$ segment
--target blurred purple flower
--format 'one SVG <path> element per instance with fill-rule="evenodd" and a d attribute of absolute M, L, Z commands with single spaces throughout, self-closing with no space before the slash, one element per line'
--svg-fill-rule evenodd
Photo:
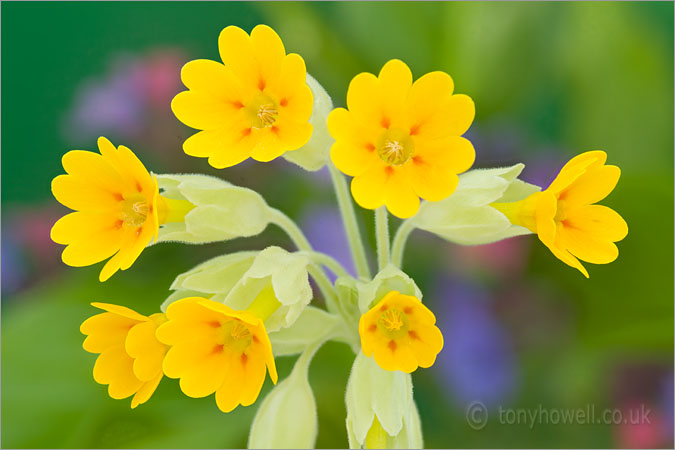
<path fill-rule="evenodd" d="M 83 81 L 75 94 L 74 102 L 65 120 L 64 134 L 71 141 L 84 144 L 101 135 L 113 136 L 123 139 L 135 138 L 144 132 L 151 117 L 148 110 L 162 108 L 170 114 L 169 106 L 170 100 L 180 89 L 180 68 L 185 60 L 178 51 L 161 49 L 145 55 L 122 54 L 112 57 L 110 64 L 110 68 L 106 74 Z"/>
<path fill-rule="evenodd" d="M 4 299 L 7 299 L 7 295 L 19 290 L 28 277 L 28 273 L 25 260 L 17 242 L 13 237 L 11 232 L 7 231 L 7 227 L 3 227 L 2 234 L 1 259 L 1 294 Z"/>
<path fill-rule="evenodd" d="M 315 250 L 328 254 L 337 260 L 350 274 L 355 275 L 355 271 L 346 234 L 342 225 L 342 220 L 338 209 L 327 207 L 313 208 L 303 216 L 302 223 L 302 227 L 306 234 L 307 238 Z M 329 271 L 329 276 L 333 282 L 336 277 Z"/>
<path fill-rule="evenodd" d="M 453 398 L 461 407 L 477 400 L 489 407 L 500 403 L 512 394 L 516 386 L 516 364 L 510 338 L 493 313 L 491 306 L 491 296 L 479 287 L 458 279 L 447 279 L 439 283 L 436 296 L 440 301 L 438 324 L 444 336 L 444 348 L 438 356 L 437 369 L 441 371 L 440 375 L 447 383 Z"/>

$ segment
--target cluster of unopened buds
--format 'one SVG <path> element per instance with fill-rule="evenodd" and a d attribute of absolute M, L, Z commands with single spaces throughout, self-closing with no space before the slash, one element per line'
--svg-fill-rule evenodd
<path fill-rule="evenodd" d="M 185 64 L 180 75 L 187 89 L 172 100 L 171 107 L 180 122 L 199 130 L 182 144 L 187 155 L 206 158 L 214 168 L 225 169 L 250 158 L 264 163 L 281 156 L 310 172 L 329 167 L 357 272 L 354 278 L 331 256 L 314 251 L 297 225 L 280 210 L 270 207 L 258 193 L 209 176 L 189 174 L 151 174 L 130 149 L 100 137 L 97 152 L 74 150 L 63 155 L 64 174 L 53 179 L 52 192 L 59 202 L 75 211 L 61 218 L 50 231 L 53 241 L 66 246 L 61 257 L 69 266 L 87 266 L 106 260 L 99 277 L 103 283 L 119 270 L 129 269 L 145 248 L 166 241 L 200 244 L 258 235 L 271 223 L 285 230 L 297 248 L 290 252 L 277 246 L 219 256 L 177 276 L 159 310 L 147 316 L 121 305 L 92 303 L 102 311 L 81 324 L 85 351 L 98 354 L 92 374 L 114 400 L 132 397 L 131 408 L 148 401 L 164 376 L 179 379 L 182 393 L 195 398 L 213 395 L 220 411 L 228 412 L 257 400 L 267 374 L 277 384 L 275 357 L 300 354 L 290 375 L 272 389 L 259 407 L 249 436 L 250 448 L 308 448 L 314 446 L 317 430 L 316 402 L 308 381 L 308 367 L 317 349 L 330 339 L 350 345 L 356 356 L 346 390 L 346 428 L 351 448 L 417 448 L 423 446 L 419 415 L 413 399 L 411 372 L 432 366 L 444 343 L 442 335 L 415 282 L 401 270 L 404 246 L 411 231 L 421 229 L 461 245 L 477 245 L 532 233 L 559 259 L 589 277 L 580 260 L 597 264 L 609 263 L 619 256 L 615 243 L 627 236 L 627 223 L 613 209 L 595 204 L 611 193 L 621 175 L 618 166 L 607 165 L 604 151 L 587 151 L 569 161 L 546 190 L 517 179 L 524 166 L 469 170 L 476 159 L 473 144 L 463 136 L 475 117 L 474 103 L 467 95 L 453 94 L 453 80 L 446 72 L 430 72 L 414 81 L 409 67 L 399 59 L 387 62 L 377 76 L 366 72 L 353 77 L 347 93 L 347 108 L 333 108 L 332 101 L 320 84 L 306 72 L 303 57 L 286 53 L 281 39 L 271 28 L 259 24 L 250 34 L 232 25 L 221 32 L 218 45 L 222 61 L 196 60 Z M 375 211 L 378 271 L 373 277 L 361 238 L 344 173 L 351 177 L 351 194 L 358 205 Z M 389 237 L 387 212 L 403 220 L 392 241 Z M 324 302 L 313 302 L 312 278 Z M 327 276 L 326 268 L 338 276 L 333 284 Z"/>

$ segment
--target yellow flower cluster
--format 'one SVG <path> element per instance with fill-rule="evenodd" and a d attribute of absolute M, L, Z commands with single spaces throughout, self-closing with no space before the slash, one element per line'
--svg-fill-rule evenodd
<path fill-rule="evenodd" d="M 92 304 L 106 312 L 87 319 L 81 326 L 81 332 L 87 336 L 83 345 L 86 351 L 99 354 L 94 367 L 94 379 L 101 384 L 108 384 L 110 398 L 121 399 L 133 395 L 132 408 L 147 401 L 151 397 L 163 376 L 180 379 L 180 388 L 187 395 L 194 398 L 204 397 L 214 393 L 219 410 L 229 412 L 239 405 L 248 406 L 257 400 L 267 371 L 275 385 L 278 377 L 269 339 L 263 321 L 250 312 L 234 310 L 216 301 L 197 297 L 190 297 L 172 303 L 165 314 L 159 313 L 147 317 L 121 306 L 98 303 Z"/>
<path fill-rule="evenodd" d="M 367 209 L 385 207 L 400 219 L 416 215 L 422 199 L 435 202 L 452 195 L 459 182 L 458 175 L 471 167 L 476 157 L 473 145 L 464 136 L 475 116 L 474 103 L 468 96 L 454 93 L 453 79 L 445 72 L 431 72 L 414 81 L 409 67 L 400 60 L 390 60 L 377 75 L 362 72 L 349 83 L 346 108 L 335 108 L 326 119 L 332 164 L 352 178 L 351 191 L 356 203 Z M 148 401 L 164 376 L 178 379 L 182 392 L 193 398 L 215 395 L 217 407 L 224 412 L 255 403 L 268 373 L 275 385 L 278 377 L 271 345 L 264 321 L 282 305 L 271 287 L 245 310 L 235 310 L 215 300 L 191 296 L 171 303 L 165 312 L 146 316 L 119 305 L 92 303 L 104 312 L 87 319 L 81 326 L 85 350 L 98 355 L 93 371 L 95 381 L 107 385 L 110 397 L 117 399 L 133 396 L 131 408 Z M 183 149 L 189 156 L 204 157 L 216 168 L 230 167 L 250 158 L 265 162 L 304 146 L 312 135 L 313 94 L 307 82 L 305 63 L 298 54 L 287 54 L 279 36 L 270 28 L 260 24 L 249 34 L 233 25 L 222 30 L 218 43 L 222 62 L 195 60 L 185 65 L 180 76 L 188 90 L 175 96 L 170 106 L 179 120 L 199 131 L 184 142 Z M 162 224 L 181 222 L 194 205 L 186 200 L 174 200 L 161 196 L 157 181 L 130 149 L 100 137 L 98 143 L 99 153 L 77 150 L 66 153 L 61 161 L 67 174 L 54 178 L 51 190 L 58 201 L 74 211 L 61 218 L 51 229 L 52 240 L 66 246 L 61 259 L 70 266 L 86 266 L 108 259 L 99 275 L 100 282 L 109 279 L 116 271 L 128 269 L 157 235 Z M 627 235 L 627 223 L 612 209 L 595 204 L 612 192 L 621 174 L 618 167 L 604 164 L 608 155 L 599 150 L 574 157 L 548 188 L 517 202 L 491 204 L 514 224 L 529 228 L 562 261 L 589 276 L 579 260 L 600 264 L 614 261 L 619 254 L 615 243 Z M 360 317 L 358 329 L 362 351 L 384 370 L 408 372 L 432 366 L 444 343 L 433 313 L 415 297 L 391 290 Z"/>

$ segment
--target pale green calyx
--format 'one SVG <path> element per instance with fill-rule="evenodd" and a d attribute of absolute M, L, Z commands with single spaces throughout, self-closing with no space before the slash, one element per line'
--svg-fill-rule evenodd
<path fill-rule="evenodd" d="M 265 320 L 265 325 L 268 332 L 272 332 L 293 324 L 307 304 L 311 301 L 313 295 L 308 276 L 307 268 L 311 262 L 307 256 L 299 253 L 290 253 L 280 247 L 272 246 L 258 252 L 241 252 L 212 259 L 178 276 L 170 288 L 175 291 L 163 305 L 164 309 L 170 301 L 186 297 L 186 293 L 207 297 L 225 304 L 236 310 L 249 310 Z"/>
<path fill-rule="evenodd" d="M 275 332 L 268 333 L 272 346 L 274 356 L 284 356 L 296 354 L 303 352 L 310 344 L 320 339 L 326 339 L 330 337 L 334 337 L 342 331 L 344 325 L 338 316 L 329 313 L 321 309 L 311 306 L 306 306 L 295 322 L 290 327 L 281 329 Z"/>
<path fill-rule="evenodd" d="M 381 369 L 373 359 L 359 352 L 356 357 L 347 386 L 346 397 L 347 418 L 346 423 L 350 448 L 362 448 L 367 445 L 373 448 L 422 448 L 423 444 L 419 416 L 413 398 L 411 375 L 398 371 L 388 371 Z"/>
<path fill-rule="evenodd" d="M 313 107 L 311 116 L 309 121 L 313 127 L 312 135 L 308 143 L 299 149 L 287 152 L 282 155 L 285 159 L 298 165 L 304 169 L 310 171 L 316 171 L 322 168 L 329 160 L 329 150 L 333 142 L 333 140 L 327 128 L 326 120 L 333 107 L 332 101 L 325 89 L 307 72 L 306 81 L 313 94 Z"/>
<path fill-rule="evenodd" d="M 373 280 L 368 282 L 357 281 L 356 285 L 358 290 L 358 305 L 361 313 L 365 313 L 388 293 L 392 291 L 397 291 L 404 295 L 414 296 L 421 300 L 422 298 L 422 293 L 412 278 L 391 264 L 389 264 L 375 276 Z"/>
<path fill-rule="evenodd" d="M 415 227 L 435 234 L 449 241 L 465 245 L 485 244 L 520 235 L 531 234 L 530 230 L 513 224 L 500 212 L 489 205 L 495 202 L 510 202 L 520 200 L 541 189 L 516 178 L 525 166 L 521 163 L 510 167 L 490 169 L 474 169 L 460 176 L 458 187 L 452 195 L 439 202 L 424 202 L 416 216 L 410 219 Z"/>
<path fill-rule="evenodd" d="M 164 223 L 159 230 L 157 242 L 176 241 L 191 243 L 204 243 L 227 240 L 239 237 L 249 237 L 259 234 L 266 228 L 270 221 L 269 207 L 261 196 L 253 190 L 236 186 L 218 178 L 204 175 L 184 174 L 164 174 L 156 176 L 160 189 L 160 195 L 165 199 L 186 201 L 193 205 L 185 215 L 183 220 Z"/>
<path fill-rule="evenodd" d="M 253 421 L 249 435 L 248 448 L 271 449 L 280 449 L 284 448 L 305 449 L 314 448 L 318 427 L 318 422 L 315 399 L 308 378 L 308 366 L 320 343 L 308 347 L 297 361 L 291 374 L 270 391 L 260 406 Z"/>

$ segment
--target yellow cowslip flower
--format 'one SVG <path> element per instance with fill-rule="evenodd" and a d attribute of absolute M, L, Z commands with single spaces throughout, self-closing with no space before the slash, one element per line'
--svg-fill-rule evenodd
<path fill-rule="evenodd" d="M 219 302 L 199 297 L 189 297 L 170 304 L 166 312 L 168 321 L 157 329 L 157 336 L 160 341 L 172 346 L 165 357 L 163 366 L 164 372 L 170 378 L 180 378 L 180 389 L 187 395 L 194 398 L 205 397 L 215 392 L 217 407 L 224 412 L 229 412 L 239 405 L 247 406 L 255 402 L 261 390 L 267 370 L 275 385 L 278 378 L 269 338 L 262 320 L 249 311 L 236 311 Z"/>
<path fill-rule="evenodd" d="M 503 213 L 514 224 L 524 226 L 537 235 L 556 257 L 570 266 L 578 269 L 586 278 L 590 276 L 578 259 L 595 264 L 605 264 L 614 261 L 618 256 L 618 248 L 614 243 L 623 239 L 628 233 L 627 224 L 618 213 L 607 207 L 594 204 L 610 194 L 618 182 L 621 171 L 617 166 L 605 165 L 607 154 L 603 151 L 589 151 L 575 157 L 564 166 L 556 178 L 546 190 L 533 194 L 521 201 L 509 203 L 496 203 L 491 205 Z"/>
<path fill-rule="evenodd" d="M 408 373 L 415 371 L 418 366 L 425 368 L 432 366 L 437 355 L 443 347 L 443 337 L 440 331 L 435 325 L 436 320 L 434 314 L 416 297 L 401 294 L 397 291 L 391 291 L 366 313 L 362 315 L 359 324 L 362 350 L 366 356 L 373 356 L 378 365 L 383 369 L 391 371 L 398 370 Z"/>
<path fill-rule="evenodd" d="M 339 108 L 332 111 L 327 119 L 329 131 L 336 141 L 331 148 L 331 159 L 338 169 L 353 178 L 351 185 L 352 194 L 358 204 L 367 209 L 375 209 L 383 205 L 397 217 L 406 218 L 415 214 L 419 207 L 419 197 L 432 201 L 439 201 L 451 195 L 458 183 L 457 175 L 469 169 L 474 162 L 475 152 L 471 143 L 461 136 L 471 126 L 475 113 L 474 102 L 467 95 L 453 95 L 454 84 L 450 75 L 439 71 L 428 73 L 412 83 L 412 74 L 407 65 L 399 60 L 391 60 L 384 65 L 378 76 L 368 73 L 358 74 L 350 83 L 347 95 L 347 109 Z"/>
<path fill-rule="evenodd" d="M 63 262 L 71 266 L 79 267 L 95 264 L 110 257 L 98 276 L 101 282 L 107 280 L 118 270 L 127 270 L 157 233 L 161 223 L 181 220 L 192 205 L 183 200 L 166 199 L 159 195 L 157 182 L 131 150 L 121 145 L 117 148 L 106 138 L 100 137 L 97 142 L 100 153 L 78 150 L 70 151 L 63 156 L 62 163 L 68 175 L 58 175 L 52 182 L 52 193 L 59 202 L 75 211 L 59 219 L 51 229 L 51 239 L 57 243 L 67 245 L 62 254 Z"/>
<path fill-rule="evenodd" d="M 264 25 L 257 25 L 250 34 L 235 26 L 229 26 L 220 33 L 218 45 L 223 63 L 202 59 L 189 62 L 182 68 L 181 79 L 189 90 L 179 93 L 172 101 L 171 107 L 178 120 L 191 127 L 202 130 L 186 140 L 183 147 L 186 154 L 197 157 L 208 157 L 209 164 L 216 168 L 225 168 L 238 164 L 250 157 L 258 161 L 267 162 L 289 151 L 298 149 L 309 141 L 313 127 L 309 122 L 313 105 L 313 95 L 306 81 L 306 69 L 304 61 L 298 54 L 286 54 L 283 43 L 274 30 Z"/>
<path fill-rule="evenodd" d="M 168 347 L 159 342 L 155 336 L 155 332 L 158 326 L 166 321 L 165 314 L 159 313 L 145 316 L 123 306 L 101 303 L 92 303 L 92 305 L 107 312 L 90 317 L 81 324 L 80 331 L 87 336 L 82 346 L 88 352 L 101 354 L 97 358 L 93 371 L 94 378 L 97 383 L 109 385 L 108 392 L 111 398 L 122 399 L 134 395 L 131 404 L 132 409 L 147 401 L 152 395 L 163 377 L 162 362 Z"/>

